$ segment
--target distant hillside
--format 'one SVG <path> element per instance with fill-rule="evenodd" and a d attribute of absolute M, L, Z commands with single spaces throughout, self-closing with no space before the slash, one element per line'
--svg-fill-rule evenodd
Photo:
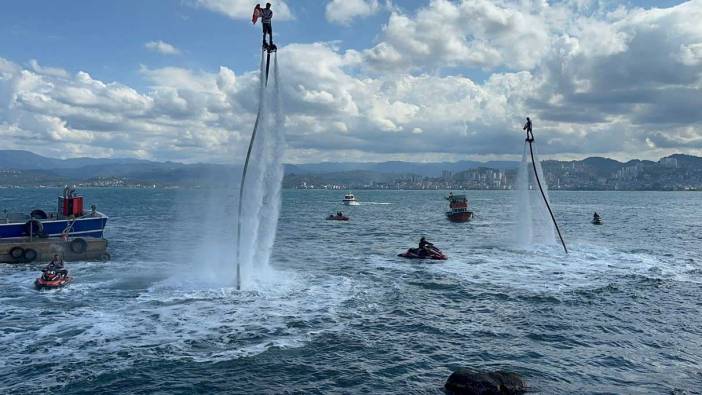
<path fill-rule="evenodd" d="M 45 157 L 28 151 L 18 150 L 0 150 L 0 169 L 35 170 L 68 169 L 94 165 L 134 164 L 157 163 L 144 160 L 126 158 L 122 159 L 84 158 L 80 158 L 62 159 Z"/>
<path fill-rule="evenodd" d="M 241 173 L 241 167 L 229 165 L 199 164 L 186 164 L 175 162 L 160 162 L 127 158 L 119 159 L 76 158 L 64 159 L 49 158 L 26 151 L 11 150 L 0 150 L 0 186 L 59 186 L 72 183 L 90 186 L 170 186 L 199 187 L 225 185 L 236 185 Z M 285 165 L 284 187 L 290 188 L 380 188 L 433 189 L 447 188 L 456 189 L 508 189 L 512 186 L 518 162 L 510 161 L 477 162 L 469 161 L 426 163 L 390 161 L 377 163 L 330 162 L 310 164 Z M 675 154 L 656 161 L 632 160 L 625 163 L 602 157 L 592 157 L 577 161 L 561 161 L 549 160 L 543 162 L 545 177 L 551 189 L 628 190 L 702 190 L 702 158 L 683 154 Z"/>
<path fill-rule="evenodd" d="M 209 164 L 186 164 L 175 162 L 159 162 L 127 158 L 82 158 L 60 159 L 41 156 L 28 151 L 12 150 L 0 150 L 0 186 L 62 185 L 68 183 L 79 183 L 98 186 L 151 185 L 172 186 L 195 186 L 214 185 L 224 180 L 231 181 L 239 177 L 241 167 Z"/>
<path fill-rule="evenodd" d="M 514 161 L 493 161 L 485 162 L 469 161 L 447 162 L 433 162 L 429 163 L 394 161 L 371 163 L 347 162 L 329 162 L 310 164 L 286 165 L 286 174 L 294 174 L 298 175 L 309 174 L 336 173 L 351 171 L 369 171 L 381 173 L 410 174 L 431 177 L 441 176 L 444 171 L 455 172 L 482 167 L 486 167 L 498 169 L 512 169 L 518 167 L 518 162 Z"/>

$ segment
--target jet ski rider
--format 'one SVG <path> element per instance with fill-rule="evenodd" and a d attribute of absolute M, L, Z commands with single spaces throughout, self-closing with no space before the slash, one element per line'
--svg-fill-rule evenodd
<path fill-rule="evenodd" d="M 67 275 L 67 271 L 64 267 L 64 265 L 63 260 L 58 256 L 60 255 L 55 254 L 52 259 L 42 271 L 44 272 L 49 271 L 55 271 L 59 274 L 64 276 Z"/>
<path fill-rule="evenodd" d="M 432 249 L 434 248 L 433 244 L 427 241 L 426 241 L 425 237 L 421 237 L 420 241 L 419 242 L 419 252 L 420 256 L 425 256 L 431 253 Z"/>

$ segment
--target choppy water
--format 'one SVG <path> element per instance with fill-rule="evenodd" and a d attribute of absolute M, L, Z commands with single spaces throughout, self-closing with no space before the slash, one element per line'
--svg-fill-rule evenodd
<path fill-rule="evenodd" d="M 219 217 L 205 208 L 221 205 L 202 191 L 126 190 L 85 190 L 87 199 L 111 216 L 107 231 L 113 262 L 68 264 L 76 282 L 61 291 L 37 292 L 31 287 L 38 269 L 0 265 L 0 392 L 23 393 L 214 393 L 439 393 L 452 369 L 463 366 L 510 369 L 522 374 L 535 392 L 554 393 L 698 393 L 702 379 L 702 219 L 702 194 L 643 192 L 551 192 L 551 199 L 572 253 L 565 257 L 558 245 L 527 250 L 515 248 L 511 242 L 512 198 L 508 192 L 468 192 L 477 218 L 470 224 L 451 224 L 443 218 L 445 192 L 357 191 L 364 204 L 355 208 L 338 205 L 344 192 L 286 191 L 272 265 L 276 270 L 256 291 L 234 292 L 225 267 L 234 226 L 229 205 L 222 205 Z M 441 264 L 418 264 L 394 257 L 425 234 L 447 253 L 451 259 Z M 53 206 L 56 190 L 1 190 L 0 209 L 29 209 L 28 205 Z M 326 215 L 340 209 L 352 216 L 349 224 L 323 220 Z M 597 227 L 588 223 L 593 211 L 601 213 L 606 225 Z M 202 216 L 208 217 L 206 238 L 201 237 Z"/>

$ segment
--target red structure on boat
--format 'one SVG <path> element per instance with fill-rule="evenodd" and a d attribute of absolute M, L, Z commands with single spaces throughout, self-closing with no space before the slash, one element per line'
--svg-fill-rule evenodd
<path fill-rule="evenodd" d="M 473 212 L 468 210 L 468 202 L 465 195 L 454 195 L 450 193 L 446 198 L 449 202 L 450 211 L 447 211 L 446 214 L 448 219 L 453 222 L 466 222 L 473 218 Z"/>

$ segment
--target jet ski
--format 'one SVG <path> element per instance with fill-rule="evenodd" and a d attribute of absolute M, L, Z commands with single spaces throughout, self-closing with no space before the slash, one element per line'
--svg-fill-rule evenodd
<path fill-rule="evenodd" d="M 412 248 L 408 249 L 405 253 L 398 254 L 399 258 L 400 257 L 411 259 L 422 259 L 441 260 L 445 260 L 449 258 L 442 253 L 437 247 L 432 247 L 427 250 L 423 251 L 418 248 Z"/>
<path fill-rule="evenodd" d="M 344 221 L 348 221 L 349 219 L 350 218 L 344 215 L 330 215 L 325 219 L 329 220 Z"/>
<path fill-rule="evenodd" d="M 602 225 L 603 223 L 601 219 L 597 218 L 592 220 L 592 224 L 597 225 Z"/>
<path fill-rule="evenodd" d="M 45 289 L 57 289 L 62 287 L 70 282 L 72 278 L 66 274 L 60 273 L 54 270 L 45 270 L 40 277 L 35 280 L 35 286 L 38 290 Z"/>

